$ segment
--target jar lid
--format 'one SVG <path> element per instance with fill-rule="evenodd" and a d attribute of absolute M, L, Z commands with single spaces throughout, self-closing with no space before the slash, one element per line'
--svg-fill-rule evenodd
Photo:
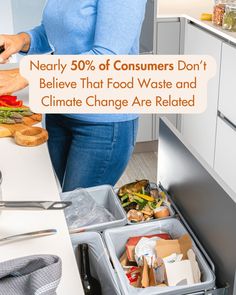
<path fill-rule="evenodd" d="M 235 4 L 233 3 L 231 4 L 227 4 L 226 7 L 227 10 L 231 10 L 231 11 L 235 10 L 236 12 L 236 2 Z"/>

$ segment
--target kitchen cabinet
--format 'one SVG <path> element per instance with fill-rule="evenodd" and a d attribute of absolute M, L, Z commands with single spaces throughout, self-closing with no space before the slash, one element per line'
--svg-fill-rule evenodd
<path fill-rule="evenodd" d="M 216 125 L 217 123 L 218 99 L 219 78 L 219 74 L 221 54 L 222 41 L 213 35 L 212 35 L 200 28 L 190 23 L 186 23 L 184 51 L 185 54 L 201 54 L 213 56 L 217 64 L 217 72 L 213 79 L 211 79 L 208 85 L 208 97 L 207 108 L 205 112 L 201 114 L 190 114 L 182 116 L 181 130 L 184 137 L 209 164 L 209 165 L 213 167 L 215 150 Z"/>
<path fill-rule="evenodd" d="M 216 171 L 222 178 L 232 189 L 232 190 L 236 192 L 236 183 L 235 178 L 236 172 L 236 126 L 231 125 L 228 121 L 223 119 L 218 116 L 217 125 L 216 147 L 215 160 L 215 165 L 214 167 Z"/>
<path fill-rule="evenodd" d="M 157 35 L 156 42 L 156 52 L 157 54 L 168 55 L 172 55 L 179 54 L 180 50 L 180 23 L 179 19 L 167 20 L 169 19 L 157 19 L 156 30 Z"/>
<path fill-rule="evenodd" d="M 156 26 L 156 30 L 155 47 L 155 54 L 164 55 L 175 55 L 180 54 L 181 27 L 180 19 L 178 18 L 157 18 Z M 164 115 L 175 127 L 177 127 L 178 115 L 172 114 L 168 115 Z M 159 135 L 159 117 L 160 116 L 156 115 L 156 139 L 158 139 Z"/>
<path fill-rule="evenodd" d="M 227 44 L 224 43 L 222 49 L 221 72 L 220 86 L 219 107 L 219 111 L 229 120 L 235 125 L 236 125 L 236 87 L 235 79 L 236 59 L 236 48 Z"/>
<path fill-rule="evenodd" d="M 146 13 L 141 33 L 140 40 L 140 53 L 143 54 L 153 54 L 154 48 L 153 35 L 154 37 L 154 26 L 156 6 L 156 0 L 148 0 L 147 2 L 146 9 Z M 143 114 L 139 116 L 139 127 L 137 137 L 137 142 L 148 142 L 152 141 L 156 139 L 154 131 L 155 123 L 155 115 L 149 114 Z"/>
<path fill-rule="evenodd" d="M 144 114 L 139 116 L 139 127 L 137 137 L 137 142 L 148 142 L 154 140 L 155 140 L 154 132 L 153 127 L 154 129 L 155 115 L 148 114 Z"/>

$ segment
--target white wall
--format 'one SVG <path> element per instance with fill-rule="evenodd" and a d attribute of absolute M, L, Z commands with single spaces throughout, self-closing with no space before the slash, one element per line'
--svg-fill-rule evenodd
<path fill-rule="evenodd" d="M 158 16 L 165 15 L 172 15 L 187 14 L 191 16 L 199 18 L 202 12 L 203 13 L 212 13 L 214 2 L 214 0 L 157 0 L 158 4 Z"/>
<path fill-rule="evenodd" d="M 41 20 L 42 13 L 46 0 L 35 0 L 31 1 L 27 0 L 11 0 L 12 6 L 13 22 L 14 28 L 14 32 L 17 33 L 26 30 L 28 30 L 34 27 L 39 24 L 40 24 Z"/>
<path fill-rule="evenodd" d="M 45 4 L 46 0 L 36 0 L 32 1 L 26 0 L 5 0 L 1 2 L 0 13 L 0 34 L 11 34 L 27 30 L 39 24 L 41 20 L 42 11 Z"/>
<path fill-rule="evenodd" d="M 13 25 L 11 4 L 11 0 L 3 0 L 5 1 L 1 1 L 0 16 L 0 34 L 12 34 L 13 32 Z"/>

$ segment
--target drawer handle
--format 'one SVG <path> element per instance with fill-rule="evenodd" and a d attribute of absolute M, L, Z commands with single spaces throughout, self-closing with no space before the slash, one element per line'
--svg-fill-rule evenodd
<path fill-rule="evenodd" d="M 236 125 L 232 122 L 219 111 L 218 112 L 218 116 L 230 127 L 236 131 Z"/>

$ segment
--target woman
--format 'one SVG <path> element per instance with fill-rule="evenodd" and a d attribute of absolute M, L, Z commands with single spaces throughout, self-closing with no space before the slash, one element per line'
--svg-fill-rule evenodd
<path fill-rule="evenodd" d="M 0 35 L 0 46 L 4 44 L 5 50 L 0 56 L 0 63 L 5 63 L 12 54 L 19 52 L 29 54 L 42 54 L 46 53 L 63 54 L 87 54 L 91 55 L 110 54 L 137 54 L 139 49 L 139 37 L 145 12 L 146 0 L 48 0 L 44 11 L 41 25 L 28 32 L 15 35 Z M 105 115 L 101 114 L 69 114 L 65 115 L 46 115 L 46 124 L 49 135 L 49 151 L 53 165 L 64 191 L 72 190 L 78 187 L 87 187 L 105 184 L 114 185 L 123 173 L 133 151 L 137 133 L 138 119 L 136 115 L 122 114 Z M 11 93 L 27 86 L 27 82 L 21 77 L 18 71 L 5 71 L 0 74 L 0 94 Z"/>

